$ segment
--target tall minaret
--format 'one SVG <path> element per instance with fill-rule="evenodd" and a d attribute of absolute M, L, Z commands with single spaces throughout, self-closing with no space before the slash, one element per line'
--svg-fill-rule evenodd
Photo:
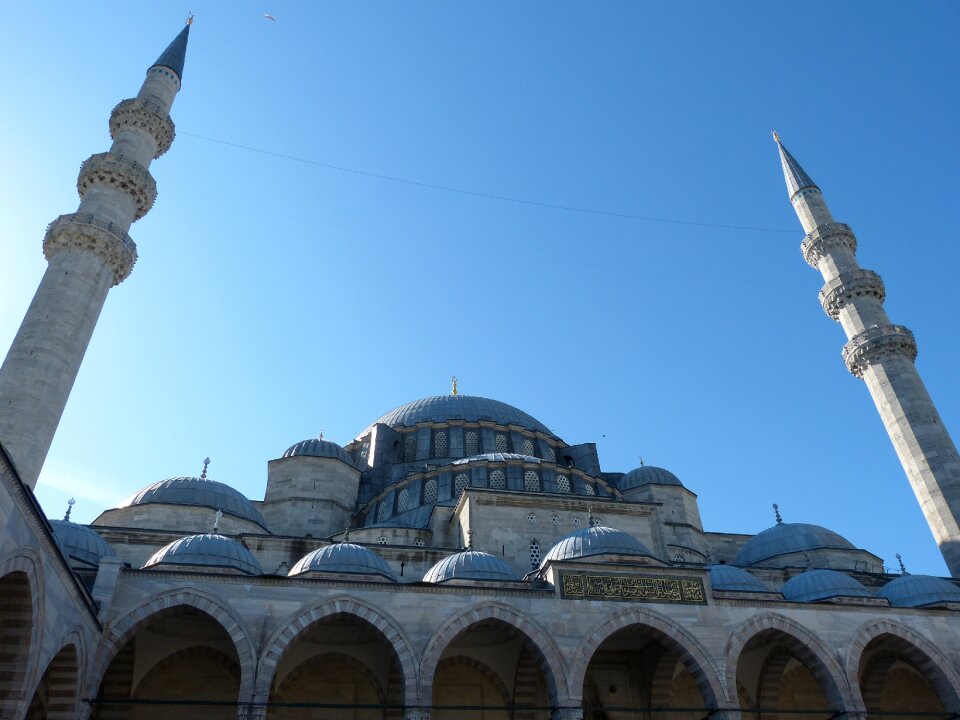
<path fill-rule="evenodd" d="M 81 201 L 76 213 L 58 216 L 47 228 L 42 246 L 49 265 L 0 370 L 0 440 L 25 484 L 34 488 L 109 289 L 123 281 L 130 273 L 137 258 L 136 246 L 128 234 L 131 224 L 150 211 L 156 196 L 156 184 L 148 169 L 151 161 L 166 152 L 174 139 L 174 125 L 168 113 L 181 84 L 190 21 L 148 71 L 137 97 L 123 101 L 112 110 L 109 125 L 113 143 L 108 152 L 93 155 L 81 165 L 77 185 Z"/>
<path fill-rule="evenodd" d="M 891 324 L 883 307 L 885 291 L 881 277 L 872 271 L 860 268 L 855 257 L 856 239 L 849 226 L 834 221 L 819 189 L 782 144 L 778 135 L 774 133 L 791 202 L 807 235 L 800 246 L 807 263 L 819 270 L 825 281 L 819 295 L 822 306 L 828 315 L 841 324 L 848 338 L 841 354 L 850 372 L 865 381 L 952 576 L 960 578 L 960 457 L 914 365 L 917 349 L 913 334 L 904 326 Z"/>

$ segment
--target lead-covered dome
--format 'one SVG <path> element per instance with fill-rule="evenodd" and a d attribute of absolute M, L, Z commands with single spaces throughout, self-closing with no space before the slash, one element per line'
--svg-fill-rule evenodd
<path fill-rule="evenodd" d="M 458 420 L 470 422 L 491 421 L 501 425 L 517 425 L 526 429 L 540 432 L 553 436 L 552 432 L 545 425 L 528 414 L 508 404 L 493 399 L 466 395 L 445 395 L 425 398 L 408 403 L 388 412 L 369 426 L 357 438 L 366 436 L 374 424 L 384 424 L 394 428 L 412 426 L 422 422 L 446 422 L 452 420 Z"/>
<path fill-rule="evenodd" d="M 288 573 L 290 577 L 313 573 L 343 573 L 367 575 L 379 575 L 396 582 L 396 577 L 385 561 L 373 551 L 363 546 L 347 542 L 342 542 L 320 548 L 309 553 L 299 560 Z"/>
<path fill-rule="evenodd" d="M 895 607 L 922 607 L 944 603 L 960 603 L 960 587 L 945 579 L 933 576 L 921 575 L 904 575 L 886 584 L 877 592 L 877 596 L 885 598 Z"/>
<path fill-rule="evenodd" d="M 512 569 L 501 559 L 493 555 L 479 551 L 467 550 L 444 558 L 427 571 L 423 578 L 423 582 L 436 583 L 441 583 L 451 580 L 510 581 L 517 582 L 518 578 Z"/>
<path fill-rule="evenodd" d="M 736 557 L 734 564 L 741 567 L 747 567 L 782 555 L 820 549 L 857 550 L 850 542 L 838 534 L 823 527 L 802 523 L 781 523 L 759 533 L 746 542 Z"/>
<path fill-rule="evenodd" d="M 143 568 L 166 566 L 180 567 L 185 566 L 194 566 L 198 569 L 211 569 L 253 575 L 262 575 L 261 567 L 249 549 L 234 540 L 218 534 L 209 533 L 184 537 L 168 544 L 155 553 L 145 564 Z"/>
<path fill-rule="evenodd" d="M 782 586 L 781 592 L 786 600 L 798 602 L 814 602 L 832 599 L 838 597 L 873 597 L 873 595 L 864 585 L 854 578 L 838 571 L 826 569 L 815 569 L 806 571 L 792 578 Z"/>
<path fill-rule="evenodd" d="M 224 483 L 203 478 L 183 476 L 166 479 L 145 487 L 123 502 L 119 507 L 126 507 L 156 503 L 205 507 L 242 518 L 255 523 L 266 530 L 267 526 L 261 514 L 243 494 Z"/>
<path fill-rule="evenodd" d="M 745 569 L 729 565 L 716 564 L 709 567 L 709 574 L 711 585 L 714 590 L 737 592 L 773 592 L 764 583 Z"/>
<path fill-rule="evenodd" d="M 633 556 L 652 556 L 650 550 L 638 540 L 625 532 L 604 526 L 598 526 L 577 530 L 561 538 L 548 552 L 541 563 L 541 567 L 550 561 L 569 560 L 607 554 Z"/>
<path fill-rule="evenodd" d="M 291 446 L 283 453 L 282 458 L 286 458 L 302 456 L 339 459 L 352 467 L 354 466 L 353 460 L 347 452 L 339 445 L 331 441 L 315 438 L 301 441 Z"/>
<path fill-rule="evenodd" d="M 117 557 L 116 553 L 110 544 L 94 530 L 86 526 L 64 520 L 50 520 L 50 524 L 53 530 L 55 538 L 62 549 L 65 556 L 80 565 L 93 569 L 98 568 L 102 557 Z"/>
<path fill-rule="evenodd" d="M 647 485 L 666 485 L 683 487 L 682 482 L 671 472 L 663 468 L 652 466 L 641 466 L 625 474 L 617 483 L 617 488 L 622 492 L 627 492 L 632 489 Z"/>

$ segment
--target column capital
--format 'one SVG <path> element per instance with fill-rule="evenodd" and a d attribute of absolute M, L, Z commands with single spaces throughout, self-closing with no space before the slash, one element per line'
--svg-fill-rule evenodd
<path fill-rule="evenodd" d="M 807 263 L 812 267 L 816 269 L 821 258 L 826 255 L 832 250 L 838 248 L 848 249 L 852 253 L 856 253 L 857 241 L 849 226 L 843 223 L 831 223 L 817 227 L 805 237 L 801 244 L 801 251 Z"/>
<path fill-rule="evenodd" d="M 903 355 L 914 361 L 917 354 L 917 346 L 912 332 L 903 325 L 879 325 L 870 328 L 850 339 L 843 349 L 842 356 L 850 372 L 857 377 L 862 377 L 865 370 L 884 356 L 895 355 Z"/>

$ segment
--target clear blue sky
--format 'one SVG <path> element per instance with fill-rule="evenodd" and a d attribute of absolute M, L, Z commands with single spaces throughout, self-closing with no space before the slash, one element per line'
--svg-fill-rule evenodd
<path fill-rule="evenodd" d="M 570 443 L 597 441 L 604 469 L 626 471 L 645 461 L 670 468 L 698 495 L 705 526 L 714 531 L 757 532 L 773 524 L 772 502 L 779 502 L 785 519 L 829 526 L 894 565 L 901 551 L 911 572 L 947 572 L 864 385 L 847 374 L 839 355 L 845 337 L 816 301 L 821 280 L 798 253 L 802 232 L 789 204 L 770 131 L 775 128 L 859 239 L 861 264 L 884 275 L 891 318 L 914 329 L 920 346 L 919 368 L 949 428 L 960 434 L 956 192 L 960 5 L 954 2 L 660 3 L 190 2 L 155 3 L 6 3 L 1 33 L 4 61 L 0 238 L 0 347 L 8 347 L 45 267 L 40 244 L 46 223 L 76 208 L 75 178 L 81 160 L 110 146 L 106 120 L 117 101 L 135 94 L 147 68 L 195 11 L 182 91 L 172 112 L 179 134 L 170 152 L 152 165 L 160 192 L 154 211 L 130 229 L 141 255 L 131 278 L 111 291 L 36 493 L 52 518 L 76 495 L 75 520 L 87 521 L 139 488 L 169 476 L 199 473 L 204 455 L 212 456 L 210 475 L 260 500 L 269 459 L 317 432 L 344 444 L 382 413 L 415 398 L 448 392 L 450 375 L 459 376 L 462 392 L 502 399 L 534 415 Z M 479 197 L 333 169 L 330 165 L 474 192 L 613 213 L 594 214 Z M 205 140 L 201 136 L 313 161 L 298 162 Z M 638 220 L 614 214 L 662 218 L 706 225 Z"/>

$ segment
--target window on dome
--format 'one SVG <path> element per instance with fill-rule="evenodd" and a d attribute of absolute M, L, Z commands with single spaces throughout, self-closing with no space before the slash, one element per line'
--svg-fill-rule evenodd
<path fill-rule="evenodd" d="M 397 513 L 401 513 L 407 510 L 409 505 L 409 489 L 405 487 L 406 488 L 401 489 L 398 495 L 397 504 Z"/>
<path fill-rule="evenodd" d="M 534 444 L 531 439 L 524 439 L 523 444 L 523 454 L 530 456 L 535 455 L 535 451 Z"/>
<path fill-rule="evenodd" d="M 592 516 L 590 520 L 590 527 L 600 527 L 602 524 L 602 519 L 598 516 Z"/>
<path fill-rule="evenodd" d="M 586 495 L 595 495 L 596 493 L 594 486 L 588 482 L 584 486 L 584 491 Z"/>
<path fill-rule="evenodd" d="M 415 546 L 420 547 L 426 546 L 425 545 L 425 540 L 421 537 L 416 537 L 414 541 Z"/>
<path fill-rule="evenodd" d="M 556 462 L 556 455 L 554 450 L 552 446 L 546 446 L 544 454 L 545 459 L 551 462 Z"/>
<path fill-rule="evenodd" d="M 448 437 L 446 431 L 441 430 L 434 433 L 434 457 L 442 458 L 447 456 L 448 448 Z"/>
<path fill-rule="evenodd" d="M 570 487 L 569 478 L 564 475 L 556 475 L 556 485 L 558 493 L 570 494 Z"/>
<path fill-rule="evenodd" d="M 385 536 L 381 536 L 377 538 L 377 543 L 382 545 L 386 545 L 387 543 L 387 539 Z"/>
<path fill-rule="evenodd" d="M 361 449 L 360 456 L 361 459 L 366 459 L 369 453 L 370 443 L 368 442 L 364 442 Z"/>
<path fill-rule="evenodd" d="M 479 444 L 478 433 L 474 431 L 467 431 L 465 435 L 465 452 L 466 456 L 473 456 L 479 454 Z"/>
<path fill-rule="evenodd" d="M 552 514 L 550 519 L 552 524 L 555 526 L 559 525 L 560 521 L 560 517 L 556 514 Z"/>
<path fill-rule="evenodd" d="M 571 520 L 573 525 L 576 527 L 579 527 L 581 523 L 581 519 L 579 515 L 574 515 Z"/>
<path fill-rule="evenodd" d="M 459 473 L 455 479 L 455 497 L 459 498 L 463 492 L 470 484 L 470 476 L 465 473 Z"/>
<path fill-rule="evenodd" d="M 508 445 L 508 439 L 506 434 L 502 433 L 497 433 L 495 436 L 495 442 L 496 452 L 501 453 L 505 453 L 509 452 Z"/>
<path fill-rule="evenodd" d="M 530 557 L 531 567 L 535 568 L 539 565 L 541 557 L 541 551 L 539 543 L 534 539 L 530 544 Z"/>
<path fill-rule="evenodd" d="M 527 492 L 536 492 L 541 490 L 540 479 L 538 473 L 532 470 L 527 470 L 524 474 L 524 487 Z"/>
<path fill-rule="evenodd" d="M 405 439 L 404 450 L 404 461 L 409 462 L 415 460 L 416 456 L 417 442 L 416 432 L 408 434 Z"/>
<path fill-rule="evenodd" d="M 536 514 L 532 512 L 530 512 L 527 516 L 527 520 L 530 524 L 534 524 L 536 523 L 538 518 Z"/>
<path fill-rule="evenodd" d="M 423 504 L 427 505 L 435 503 L 437 499 L 438 484 L 436 478 L 431 478 L 425 483 L 423 493 Z"/>
<path fill-rule="evenodd" d="M 501 470 L 493 470 L 489 475 L 489 488 L 501 490 L 505 488 L 505 473 Z"/>
<path fill-rule="evenodd" d="M 377 514 L 377 522 L 383 522 L 387 518 L 388 510 L 388 506 L 386 502 L 381 502 Z"/>

